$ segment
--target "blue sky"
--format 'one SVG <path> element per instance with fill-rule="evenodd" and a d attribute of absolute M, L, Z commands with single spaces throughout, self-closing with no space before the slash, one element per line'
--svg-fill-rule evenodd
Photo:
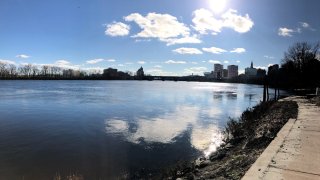
<path fill-rule="evenodd" d="M 57 0 L 53 1 L 37 0 L 0 0 L 0 61 L 20 65 L 30 63 L 41 66 L 45 64 L 61 66 L 67 68 L 79 68 L 85 70 L 113 67 L 124 71 L 128 70 L 134 72 L 142 65 L 146 73 L 156 75 L 180 75 L 201 74 L 205 71 L 211 71 L 214 63 L 220 62 L 225 65 L 238 64 L 240 71 L 249 66 L 252 60 L 255 67 L 266 67 L 270 64 L 280 63 L 284 53 L 294 42 L 305 41 L 313 43 L 319 41 L 320 32 L 320 1 L 316 0 L 181 0 L 120 0 L 116 1 L 104 0 Z"/>

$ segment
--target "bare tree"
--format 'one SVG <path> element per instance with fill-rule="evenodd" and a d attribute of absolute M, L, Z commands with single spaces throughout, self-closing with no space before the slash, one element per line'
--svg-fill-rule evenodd
<path fill-rule="evenodd" d="M 32 65 L 31 69 L 32 73 L 33 78 L 34 77 L 38 75 L 39 75 L 39 70 L 37 66 L 36 65 Z"/>
<path fill-rule="evenodd" d="M 20 66 L 18 69 L 19 74 L 22 76 L 26 76 L 27 74 L 26 70 L 24 66 Z"/>
<path fill-rule="evenodd" d="M 310 44 L 306 42 L 299 42 L 301 43 L 297 43 L 290 47 L 289 46 L 288 52 L 285 52 L 284 59 L 282 59 L 282 63 L 284 64 L 289 63 L 293 63 L 293 64 L 297 70 L 301 72 L 303 71 L 305 66 L 311 61 L 315 60 L 317 57 L 320 45 L 319 43 L 313 46 Z"/>
<path fill-rule="evenodd" d="M 61 75 L 62 70 L 63 69 L 57 66 L 52 66 L 51 69 L 51 71 L 54 76 L 58 76 Z"/>
<path fill-rule="evenodd" d="M 320 62 L 318 58 L 319 48 L 320 50 L 320 44 L 318 43 L 314 45 L 310 44 L 306 42 L 300 42 L 302 43 L 297 43 L 290 47 L 287 52 L 286 51 L 282 60 L 283 76 L 284 81 L 290 82 L 292 85 L 302 87 L 312 87 L 320 85 L 320 75 L 319 71 L 320 67 Z"/>
<path fill-rule="evenodd" d="M 24 76 L 29 77 L 30 77 L 32 70 L 31 72 L 32 68 L 32 65 L 31 64 L 28 64 L 24 65 L 18 68 L 19 73 Z"/>
<path fill-rule="evenodd" d="M 34 65 L 30 64 L 26 64 L 28 65 L 25 65 L 25 71 L 27 72 L 27 76 L 30 77 L 32 72 L 32 66 Z"/>
<path fill-rule="evenodd" d="M 45 65 L 43 67 L 42 65 L 42 70 L 41 71 L 42 75 L 47 76 L 49 70 L 49 66 Z"/>
<path fill-rule="evenodd" d="M 16 76 L 16 71 L 17 69 L 15 65 L 13 64 L 9 64 L 8 66 L 8 70 L 11 77 L 12 77 Z"/>
<path fill-rule="evenodd" d="M 6 73 L 7 75 L 6 63 L 2 62 L 0 62 L 0 77 L 5 77 Z"/>

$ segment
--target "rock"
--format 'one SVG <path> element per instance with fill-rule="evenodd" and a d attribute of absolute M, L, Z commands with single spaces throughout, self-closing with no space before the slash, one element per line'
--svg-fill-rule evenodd
<path fill-rule="evenodd" d="M 225 149 L 229 149 L 233 147 L 235 147 L 231 144 L 229 143 L 224 146 Z"/>
<path fill-rule="evenodd" d="M 212 161 L 216 160 L 220 160 L 224 158 L 226 155 L 227 151 L 224 149 L 219 149 L 221 150 L 217 151 L 210 156 L 209 159 Z"/>
<path fill-rule="evenodd" d="M 187 173 L 184 178 L 184 179 L 189 180 L 194 180 L 195 178 L 193 174 L 191 173 Z"/>
<path fill-rule="evenodd" d="M 207 159 L 203 157 L 198 158 L 195 162 L 195 167 L 198 168 L 202 168 L 208 166 L 210 162 L 209 160 L 205 160 Z"/>

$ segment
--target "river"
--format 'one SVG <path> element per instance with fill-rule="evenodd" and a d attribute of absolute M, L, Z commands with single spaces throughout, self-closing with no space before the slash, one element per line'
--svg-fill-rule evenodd
<path fill-rule="evenodd" d="M 247 108 L 255 105 L 262 99 L 262 86 L 252 85 L 221 83 L 192 82 L 148 81 L 0 81 L 0 179 L 52 179 L 57 173 L 62 174 L 78 173 L 91 179 L 124 177 L 128 174 L 141 171 L 155 171 L 183 160 L 189 160 L 202 154 L 207 155 L 211 152 L 221 143 L 221 131 L 230 117 L 237 117 Z"/>

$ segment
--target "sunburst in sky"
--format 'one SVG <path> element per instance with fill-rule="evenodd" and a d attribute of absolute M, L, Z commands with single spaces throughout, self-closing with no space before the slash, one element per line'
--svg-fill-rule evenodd
<path fill-rule="evenodd" d="M 227 3 L 227 0 L 208 0 L 210 9 L 214 12 L 216 13 L 220 13 L 224 11 L 226 7 Z"/>
<path fill-rule="evenodd" d="M 89 70 L 99 70 L 110 67 L 125 71 L 135 71 L 142 65 L 147 74 L 158 75 L 177 75 L 202 74 L 206 71 L 212 71 L 214 63 L 220 63 L 225 66 L 235 64 L 242 70 L 253 62 L 255 67 L 267 68 L 269 64 L 280 63 L 283 54 L 289 46 L 298 41 L 307 41 L 312 43 L 318 41 L 320 36 L 320 10 L 320 1 L 316 0 L 303 1 L 299 0 L 196 0 L 157 0 L 153 1 L 147 0 L 134 1 L 130 0 L 113 1 L 109 0 L 59 0 L 55 1 L 31 0 L 26 1 L 16 0 L 0 0 L 0 61 L 18 66 L 28 63 L 39 65 L 48 64 L 62 67 Z"/>

